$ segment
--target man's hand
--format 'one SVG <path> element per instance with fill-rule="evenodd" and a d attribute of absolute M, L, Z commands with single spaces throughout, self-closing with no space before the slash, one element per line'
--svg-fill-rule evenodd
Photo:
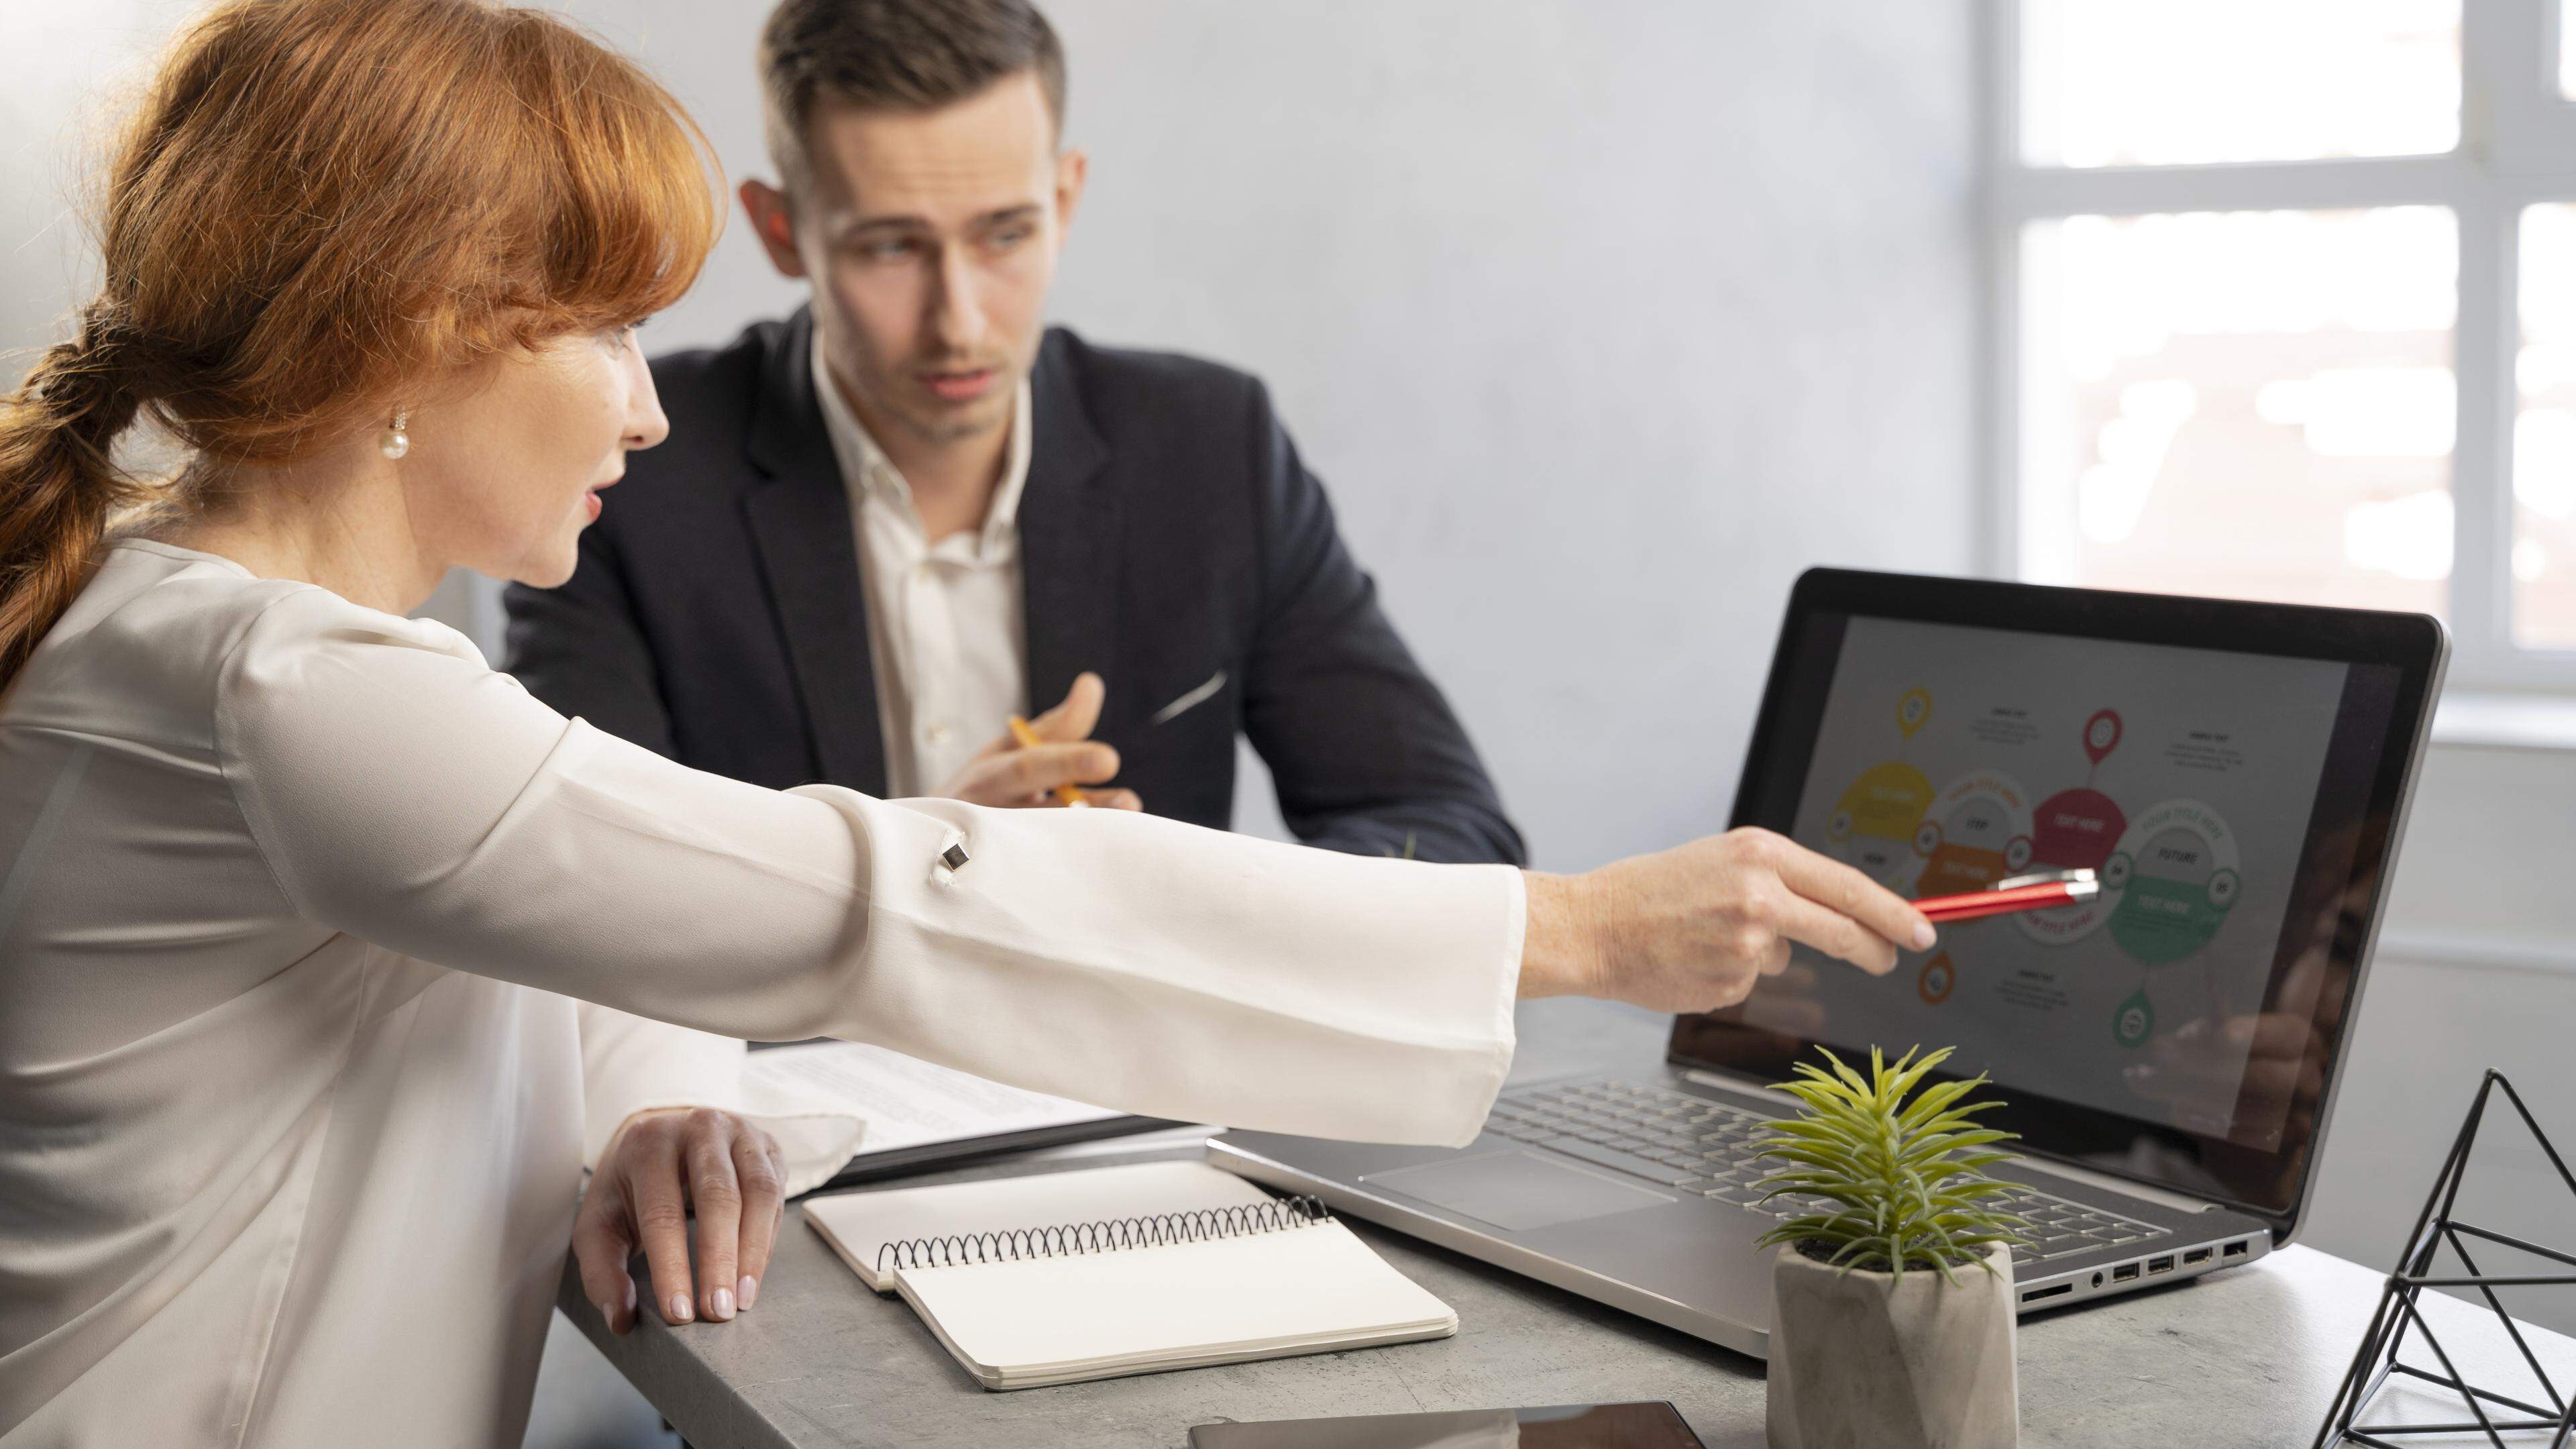
<path fill-rule="evenodd" d="M 1063 702 L 1029 722 L 1033 731 L 1045 744 L 1023 749 L 1007 732 L 977 753 L 956 775 L 934 793 L 979 805 L 1003 807 L 1041 807 L 1059 804 L 1053 793 L 1061 785 L 1092 786 L 1114 777 L 1119 767 L 1118 753 L 1109 745 L 1089 740 L 1105 700 L 1105 686 L 1098 675 L 1086 671 L 1077 677 Z M 1103 808 L 1141 810 L 1141 800 L 1133 791 L 1122 789 L 1088 789 L 1086 803 Z"/>
<path fill-rule="evenodd" d="M 754 1304 L 783 1213 L 783 1157 L 775 1139 L 737 1114 L 705 1108 L 641 1111 L 622 1123 L 605 1151 L 581 1205 L 572 1242 L 586 1293 L 616 1335 L 632 1331 L 638 1311 L 628 1261 L 640 1246 L 648 1261 L 656 1308 L 670 1325 L 702 1318 L 722 1322 Z M 690 1207 L 696 1210 L 696 1290 L 692 1291 L 687 1222 Z"/>
<path fill-rule="evenodd" d="M 1802 943 L 1880 975 L 1894 969 L 1899 949 L 1928 950 L 1936 940 L 1933 926 L 1906 902 L 1859 872 L 1765 830 L 1746 828 L 1571 877 L 1531 873 L 1520 995 L 1586 994 L 1626 1001 L 1663 1011 L 1698 1012 L 1731 1006 L 1745 999 L 1759 976 L 1777 974 L 1789 964 L 1791 942 Z"/>

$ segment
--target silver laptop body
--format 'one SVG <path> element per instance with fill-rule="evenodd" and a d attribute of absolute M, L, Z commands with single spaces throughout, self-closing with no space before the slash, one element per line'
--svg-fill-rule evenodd
<path fill-rule="evenodd" d="M 1676 1018 L 1664 1059 L 1505 1088 L 1479 1138 L 1461 1150 L 1382 1146 L 1233 1130 L 1209 1143 L 1217 1166 L 1756 1357 L 1767 1356 L 1772 1259 L 1755 1238 L 1806 1205 L 1758 1199 L 1754 1144 L 1794 1100 L 1763 1089 L 1821 1044 L 1849 1057 L 1985 1032 L 1985 1060 L 1962 1048 L 1965 1069 L 1989 1071 L 2023 1155 L 1998 1170 L 2034 1242 L 2015 1250 L 2015 1299 L 2026 1314 L 2159 1286 L 2254 1261 L 2294 1235 L 2323 1137 L 2448 645 L 2439 624 L 2422 617 L 1815 569 L 1795 589 L 1734 809 L 1735 817 L 1829 849 L 1898 887 L 2039 863 L 2108 866 L 2139 904 L 2101 919 L 1954 924 L 1929 961 L 1911 956 L 1883 981 L 1807 957 L 1729 1011 Z M 1940 678 L 1946 657 L 1958 681 L 1907 690 L 1972 713 L 1963 754 L 2037 773 L 2051 737 L 2081 730 L 2084 784 L 2031 800 L 1998 769 L 1933 784 L 1922 711 L 1901 705 L 1896 746 L 1877 743 L 1853 700 Z M 2172 1072 L 2201 1095 L 2154 1081 L 2230 1012 L 2306 1018 L 2302 1060 L 2244 1063 L 2239 1082 Z M 2054 697 L 2048 684 L 2089 670 L 2137 687 L 2107 728 L 2091 695 Z M 1884 820 L 1857 785 L 1834 797 L 1834 751 L 1900 751 L 1872 768 Z M 2104 1025 L 2081 1010 L 2116 972 L 2141 978 Z M 2153 794 L 2177 777 L 2194 793 L 2125 808 L 2111 797 L 2125 779 Z M 2142 768 L 2104 769 L 2119 749 L 2155 749 Z M 1909 789 L 1933 799 L 1911 818 Z M 2201 1036 L 2178 1029 L 2203 1010 Z"/>

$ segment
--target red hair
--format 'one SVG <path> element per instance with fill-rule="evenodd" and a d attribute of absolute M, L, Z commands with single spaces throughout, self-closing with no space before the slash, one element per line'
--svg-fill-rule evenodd
<path fill-rule="evenodd" d="M 719 220 L 706 142 L 676 101 L 641 70 L 555 15 L 475 0 L 224 0 L 178 37 L 114 150 L 103 201 L 104 288 L 80 313 L 77 336 L 49 350 L 0 408 L 0 689 L 88 580 L 112 517 L 142 502 L 193 504 L 213 470 L 195 467 L 164 489 L 124 475 L 110 461 L 115 439 L 145 411 L 204 460 L 276 463 L 386 416 L 442 373 L 504 348 L 634 321 L 675 301 L 695 279 Z"/>

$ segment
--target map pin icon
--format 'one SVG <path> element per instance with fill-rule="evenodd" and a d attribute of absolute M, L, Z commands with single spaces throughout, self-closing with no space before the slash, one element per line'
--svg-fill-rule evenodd
<path fill-rule="evenodd" d="M 2098 766 L 2106 756 L 2118 746 L 2122 732 L 2122 723 L 2118 713 L 2105 709 L 2096 712 L 2088 719 L 2084 733 L 2084 749 L 2091 762 Z"/>
<path fill-rule="evenodd" d="M 1901 733 L 1909 739 L 1927 721 L 1932 711 L 1932 698 L 1927 689 L 1916 687 L 1907 691 L 1900 699 L 1897 714 Z"/>
<path fill-rule="evenodd" d="M 2153 1032 L 2155 1019 L 2153 1008 L 2142 986 L 2116 1009 L 2113 1023 L 2115 1040 L 2123 1048 L 2134 1049 L 2143 1045 Z"/>

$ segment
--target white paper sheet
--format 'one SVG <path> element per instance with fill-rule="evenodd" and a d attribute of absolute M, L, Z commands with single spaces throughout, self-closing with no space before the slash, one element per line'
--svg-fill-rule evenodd
<path fill-rule="evenodd" d="M 1070 1100 L 1021 1090 L 866 1044 L 828 1041 L 749 1052 L 744 1077 L 772 1099 L 802 1104 L 804 1110 L 850 1113 L 866 1124 L 854 1159 L 863 1162 L 871 1154 L 948 1141 L 1109 1119 L 1123 1114 Z"/>

